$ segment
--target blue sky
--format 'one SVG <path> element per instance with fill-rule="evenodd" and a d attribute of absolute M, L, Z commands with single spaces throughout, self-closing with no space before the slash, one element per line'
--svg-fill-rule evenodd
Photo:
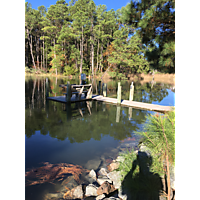
<path fill-rule="evenodd" d="M 112 9 L 116 10 L 121 8 L 122 7 L 128 5 L 126 4 L 130 2 L 130 0 L 92 0 L 94 1 L 96 5 L 103 4 L 107 6 L 107 10 L 111 10 Z M 28 2 L 31 3 L 33 9 L 37 9 L 39 5 L 40 6 L 43 5 L 47 8 L 56 3 L 57 0 L 27 0 L 24 2 Z M 68 2 L 69 4 L 70 0 L 65 0 L 67 4 Z"/>

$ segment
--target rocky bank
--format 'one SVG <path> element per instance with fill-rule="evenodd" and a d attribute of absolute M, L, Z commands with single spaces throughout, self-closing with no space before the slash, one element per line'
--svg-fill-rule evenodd
<path fill-rule="evenodd" d="M 105 167 L 102 167 L 98 170 L 91 169 L 89 173 L 86 173 L 84 177 L 85 181 L 83 184 L 78 184 L 72 177 L 71 180 L 68 176 L 68 180 L 63 181 L 63 185 L 59 192 L 57 193 L 51 193 L 47 194 L 45 199 L 52 200 L 74 199 L 79 200 L 77 199 L 86 200 L 127 200 L 132 199 L 131 196 L 127 190 L 127 194 L 122 187 L 122 179 L 120 171 L 117 171 L 118 167 L 119 167 L 120 163 L 124 161 L 124 159 L 122 156 L 118 156 L 118 157 Z M 163 195 L 159 195 L 159 200 L 162 200 L 166 199 Z M 175 197 L 172 191 L 171 199 L 175 199 Z M 175 191 L 175 187 L 174 185 L 173 191 Z M 164 178 L 162 181 L 163 181 L 164 184 Z M 148 198 L 144 199 L 148 200 Z"/>

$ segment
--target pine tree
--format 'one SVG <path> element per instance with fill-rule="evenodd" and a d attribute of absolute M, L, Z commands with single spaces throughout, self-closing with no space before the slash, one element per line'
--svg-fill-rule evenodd
<path fill-rule="evenodd" d="M 123 67 L 127 70 L 129 68 L 131 68 L 133 72 L 138 73 L 149 70 L 147 61 L 144 57 L 144 52 L 141 47 L 141 40 L 137 33 L 132 36 L 133 37 L 129 37 L 130 28 L 129 27 L 125 25 L 125 26 L 120 28 L 120 30 L 115 31 L 114 36 L 114 41 L 112 42 L 113 50 L 108 60 L 110 63 Z"/>
<path fill-rule="evenodd" d="M 150 151 L 154 160 L 152 168 L 154 172 L 161 174 L 164 174 L 167 178 L 167 189 L 168 187 L 167 196 L 168 200 L 170 200 L 170 188 L 171 190 L 170 181 L 170 166 L 174 166 L 175 162 L 175 113 L 176 112 L 172 111 L 164 115 L 151 115 L 147 117 L 148 122 L 145 127 L 143 132 L 139 133 L 143 136 L 143 143 Z"/>
<path fill-rule="evenodd" d="M 157 69 L 164 72 L 175 72 L 175 29 L 175 1 L 173 0 L 168 1 L 164 0 L 143 0 L 139 2 L 135 1 L 131 1 L 131 3 L 126 6 L 123 10 L 123 21 L 126 23 L 131 24 L 138 28 L 139 33 L 142 38 L 142 42 L 146 45 L 147 49 L 146 51 L 146 55 L 150 63 L 152 68 Z"/>

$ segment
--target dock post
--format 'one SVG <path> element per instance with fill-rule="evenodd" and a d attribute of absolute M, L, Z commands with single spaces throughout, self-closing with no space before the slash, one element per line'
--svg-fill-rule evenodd
<path fill-rule="evenodd" d="M 117 97 L 117 104 L 121 104 L 121 84 L 122 83 L 118 82 L 118 86 Z"/>
<path fill-rule="evenodd" d="M 134 89 L 133 81 L 130 86 L 130 92 L 129 101 L 133 101 Z"/>
<path fill-rule="evenodd" d="M 99 81 L 98 94 L 101 95 L 101 81 Z"/>
<path fill-rule="evenodd" d="M 71 85 L 69 81 L 67 83 L 67 89 L 66 94 L 67 92 L 66 96 L 66 100 L 67 102 L 71 102 Z"/>
<path fill-rule="evenodd" d="M 49 91 L 48 78 L 46 78 L 46 97 L 49 97 Z"/>
<path fill-rule="evenodd" d="M 105 82 L 103 85 L 103 96 L 106 97 L 107 95 L 107 84 Z"/>

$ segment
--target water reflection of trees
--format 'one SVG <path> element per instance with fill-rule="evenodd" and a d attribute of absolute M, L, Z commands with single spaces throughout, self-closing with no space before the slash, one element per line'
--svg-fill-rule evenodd
<path fill-rule="evenodd" d="M 167 88 L 168 89 L 170 89 L 170 85 L 166 84 L 153 82 L 149 82 L 141 84 L 140 82 L 134 82 L 134 99 L 132 100 L 141 102 L 152 103 L 153 101 L 157 101 L 159 102 L 163 100 L 163 98 L 167 96 L 168 94 Z M 129 98 L 130 86 L 131 82 L 125 81 L 121 81 L 122 89 L 122 99 L 129 100 Z M 112 81 L 107 84 L 108 88 L 108 96 L 115 98 L 117 97 L 117 83 L 116 81 Z"/>
<path fill-rule="evenodd" d="M 45 100 L 45 77 L 40 79 L 31 79 L 25 82 L 25 101 L 26 105 L 25 114 L 25 132 L 27 137 L 30 137 L 36 133 L 34 132 L 39 130 L 42 135 L 46 135 L 48 134 L 52 137 L 61 140 L 68 138 L 71 143 L 76 142 L 80 143 L 86 141 L 88 141 L 92 138 L 99 141 L 103 136 L 108 135 L 117 140 L 122 140 L 131 136 L 132 132 L 137 131 L 144 122 L 145 121 L 145 117 L 148 111 L 142 110 L 132 109 L 132 120 L 129 120 L 129 108 L 121 107 L 119 124 L 116 121 L 116 106 L 98 102 L 94 102 L 89 106 L 90 112 L 88 108 L 88 103 L 84 102 L 80 104 L 71 104 L 70 110 L 65 104 Z M 152 87 L 149 83 L 141 85 L 140 83 L 135 83 L 134 100 L 146 102 L 160 101 L 168 94 L 166 85 L 156 84 Z M 56 79 L 49 79 L 49 84 L 51 88 L 51 96 L 62 95 L 62 91 L 58 84 L 66 84 L 67 80 L 59 79 L 55 80 Z M 129 91 L 130 83 L 126 82 L 122 82 L 123 90 L 123 99 L 129 99 Z M 113 84 L 108 85 L 108 89 L 116 93 L 117 87 L 117 82 L 110 82 Z M 98 83 L 98 81 L 94 81 L 94 88 Z"/>

